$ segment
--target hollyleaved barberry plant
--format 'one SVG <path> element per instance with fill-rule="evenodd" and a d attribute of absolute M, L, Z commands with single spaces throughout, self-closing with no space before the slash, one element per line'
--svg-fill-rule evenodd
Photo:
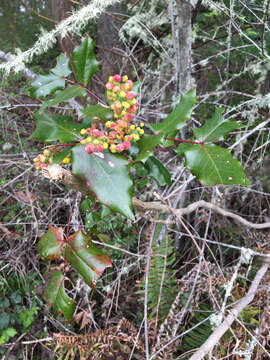
<path fill-rule="evenodd" d="M 219 141 L 224 140 L 229 132 L 242 127 L 238 122 L 225 120 L 222 116 L 222 109 L 217 109 L 212 119 L 206 121 L 202 127 L 193 130 L 195 140 L 179 140 L 175 139 L 180 129 L 185 126 L 192 113 L 197 98 L 194 90 L 182 95 L 179 103 L 166 119 L 156 124 L 147 124 L 154 133 L 144 134 L 144 124 L 137 121 L 136 116 L 139 106 L 136 97 L 136 88 L 131 80 L 125 75 L 116 74 L 109 77 L 106 87 L 106 102 L 96 96 L 88 87 L 92 77 L 99 69 L 94 53 L 94 42 L 89 38 L 84 38 L 79 46 L 74 49 L 71 59 L 67 59 L 63 54 L 58 57 L 57 64 L 48 75 L 39 76 L 33 83 L 33 95 L 44 100 L 40 110 L 35 114 L 36 126 L 33 137 L 50 144 L 34 160 L 37 169 L 43 169 L 57 163 L 70 167 L 74 176 L 78 177 L 89 191 L 90 198 L 94 192 L 97 200 L 112 211 L 118 212 L 134 221 L 132 205 L 132 191 L 133 183 L 129 168 L 140 161 L 149 177 L 154 177 L 159 185 L 170 185 L 171 180 L 169 172 L 152 153 L 157 146 L 173 147 L 176 141 L 182 142 L 175 150 L 178 155 L 185 157 L 185 166 L 205 185 L 212 186 L 220 184 L 228 185 L 237 184 L 247 185 L 248 181 L 240 163 L 233 158 L 229 150 L 215 144 Z M 71 235 L 63 233 L 61 228 L 51 227 L 41 238 L 38 245 L 41 257 L 51 260 L 64 262 L 54 267 L 44 296 L 57 313 L 62 313 L 68 320 L 72 320 L 75 304 L 66 292 L 64 284 L 66 274 L 71 267 L 81 275 L 89 286 L 93 286 L 106 268 L 112 265 L 109 257 L 93 245 L 90 235 L 79 231 Z M 81 109 L 79 118 L 75 120 L 72 116 L 53 113 L 53 107 L 61 103 L 80 98 L 85 98 L 90 95 L 97 100 L 97 104 Z"/>

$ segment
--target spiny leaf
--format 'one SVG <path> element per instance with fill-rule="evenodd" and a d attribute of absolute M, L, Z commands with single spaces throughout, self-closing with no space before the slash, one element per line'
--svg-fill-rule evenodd
<path fill-rule="evenodd" d="M 147 158 L 153 154 L 153 151 L 156 146 L 161 142 L 162 135 L 145 135 L 137 142 L 140 151 L 138 156 L 136 160 L 141 161 L 146 161 Z"/>
<path fill-rule="evenodd" d="M 41 258 L 47 258 L 51 260 L 55 259 L 59 259 L 61 255 L 63 246 L 64 237 L 62 228 L 52 227 L 50 227 L 48 231 L 41 237 L 38 243 L 38 248 Z"/>
<path fill-rule="evenodd" d="M 34 89 L 34 93 L 36 97 L 46 96 L 51 93 L 57 89 L 62 88 L 65 86 L 65 80 L 64 78 L 68 76 L 71 72 L 71 71 L 68 67 L 68 60 L 65 55 L 61 54 L 57 59 L 57 63 L 56 67 L 52 69 L 50 74 L 48 75 L 42 75 L 37 78 L 32 84 L 32 85 Z"/>
<path fill-rule="evenodd" d="M 113 210 L 119 212 L 133 220 L 134 216 L 132 210 L 132 181 L 127 167 L 128 163 L 127 161 L 119 156 L 106 152 L 102 154 L 94 153 L 90 155 L 85 152 L 84 146 L 80 145 L 72 148 L 73 157 L 72 166 L 72 172 L 86 182 L 91 191 L 94 191 L 100 202 L 108 206 Z"/>
<path fill-rule="evenodd" d="M 73 266 L 84 279 L 88 285 L 94 286 L 96 282 L 102 274 L 105 269 L 112 266 L 111 260 L 108 255 L 104 253 L 93 245 L 90 238 L 84 234 L 80 230 L 69 237 L 68 242 L 65 249 L 65 257 L 68 262 Z"/>
<path fill-rule="evenodd" d="M 34 117 L 36 121 L 36 128 L 32 136 L 44 142 L 60 140 L 63 142 L 69 142 L 78 141 L 80 138 L 80 130 L 85 127 L 85 125 L 74 122 L 70 116 L 55 114 L 48 112 L 43 112 L 41 113 L 35 113 Z"/>
<path fill-rule="evenodd" d="M 193 107 L 196 102 L 196 95 L 195 90 L 192 90 L 187 93 L 182 95 L 179 103 L 176 107 L 173 112 L 169 114 L 165 120 L 158 124 L 149 124 L 150 128 L 155 132 L 164 136 L 170 132 L 181 129 L 185 124 L 185 123 L 190 117 Z"/>
<path fill-rule="evenodd" d="M 183 143 L 179 145 L 175 151 L 180 155 L 184 155 L 185 159 L 185 166 L 201 181 L 203 185 L 208 185 L 212 186 L 220 184 L 227 185 L 239 184 L 248 186 L 249 182 L 239 161 L 235 160 L 228 149 L 225 149 L 213 144 L 205 145 Z"/>
<path fill-rule="evenodd" d="M 171 177 L 169 172 L 168 171 L 157 158 L 156 158 L 152 156 L 148 158 L 148 159 L 145 163 L 145 167 L 148 171 L 149 176 L 150 176 L 155 179 L 159 186 L 168 185 L 172 184 L 171 183 Z"/>
<path fill-rule="evenodd" d="M 110 108 L 105 108 L 104 106 L 98 105 L 89 105 L 89 106 L 82 110 L 81 111 L 84 115 L 91 118 L 96 117 L 100 119 L 101 120 L 108 120 L 112 118 L 113 112 Z"/>
<path fill-rule="evenodd" d="M 75 72 L 76 80 L 85 86 L 87 86 L 93 75 L 99 70 L 98 66 L 98 62 L 95 57 L 94 52 L 94 41 L 90 38 L 86 37 L 78 47 L 76 47 L 72 53 L 72 65 Z"/>
<path fill-rule="evenodd" d="M 70 298 L 68 296 L 65 291 L 64 286 L 64 277 L 62 273 L 58 270 L 54 270 L 48 285 L 44 293 L 44 296 L 49 305 L 49 306 L 53 306 L 54 310 L 58 313 L 62 313 L 68 321 L 72 321 L 73 315 L 75 308 L 75 302 Z"/>
<path fill-rule="evenodd" d="M 215 113 L 211 119 L 206 121 L 204 125 L 201 127 L 193 130 L 194 135 L 197 140 L 211 142 L 211 141 L 224 140 L 227 134 L 233 130 L 238 129 L 244 126 L 244 125 L 238 122 L 234 121 L 226 121 L 222 116 L 223 109 L 219 108 L 220 109 L 216 109 Z"/>

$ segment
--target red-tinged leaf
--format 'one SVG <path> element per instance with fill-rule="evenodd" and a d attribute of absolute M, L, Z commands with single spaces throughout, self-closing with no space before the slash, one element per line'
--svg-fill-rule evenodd
<path fill-rule="evenodd" d="M 185 165 L 202 183 L 204 185 L 212 186 L 220 184 L 227 185 L 239 184 L 248 186 L 249 182 L 239 161 L 235 160 L 228 149 L 225 149 L 213 144 L 206 145 L 192 144 L 185 143 L 180 145 L 179 145 L 176 151 L 179 155 L 183 155 L 185 158 Z"/>
<path fill-rule="evenodd" d="M 104 253 L 93 245 L 91 241 L 90 237 L 84 234 L 80 231 L 79 231 L 70 236 L 67 244 L 65 250 L 65 257 L 68 262 L 77 270 L 79 274 L 83 277 L 87 284 L 94 287 L 96 282 L 102 274 L 105 269 L 112 266 L 111 260 L 108 255 Z"/>
<path fill-rule="evenodd" d="M 47 258 L 51 260 L 60 258 L 63 250 L 64 244 L 64 240 L 63 229 L 61 228 L 54 227 L 50 227 L 48 231 L 41 237 L 38 243 L 38 248 L 41 258 Z"/>
<path fill-rule="evenodd" d="M 56 312 L 63 314 L 68 321 L 72 321 L 75 308 L 75 303 L 66 293 L 64 287 L 64 275 L 58 270 L 54 270 L 48 285 L 44 293 L 44 296 L 50 307 L 51 305 Z"/>

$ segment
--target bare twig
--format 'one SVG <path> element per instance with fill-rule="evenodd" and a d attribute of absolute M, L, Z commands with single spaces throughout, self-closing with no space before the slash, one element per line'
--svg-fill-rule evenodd
<path fill-rule="evenodd" d="M 247 227 L 258 229 L 263 229 L 270 228 L 270 222 L 267 222 L 259 224 L 253 223 L 247 220 L 240 216 L 209 202 L 203 201 L 205 200 L 201 200 L 191 204 L 184 208 L 177 209 L 173 210 L 178 217 L 189 214 L 193 212 L 199 208 L 203 208 L 210 209 L 223 216 L 228 217 L 233 219 L 237 222 Z M 75 176 L 68 170 L 64 169 L 59 165 L 55 165 L 49 166 L 42 171 L 43 175 L 48 178 L 52 180 L 61 182 L 70 187 L 80 191 L 85 195 L 89 194 L 88 193 L 87 189 L 83 182 L 79 178 Z M 159 202 L 144 202 L 134 197 L 133 196 L 132 202 L 134 207 L 144 210 L 152 210 L 157 211 L 161 213 L 166 213 L 168 214 L 172 212 L 169 207 Z"/>
<path fill-rule="evenodd" d="M 256 293 L 258 287 L 269 266 L 269 263 L 264 263 L 259 270 L 256 275 L 254 279 L 246 296 L 243 297 L 238 303 L 230 312 L 228 316 L 226 317 L 221 325 L 217 327 L 207 340 L 196 352 L 189 360 L 199 360 L 203 359 L 206 354 L 208 354 L 219 341 L 224 334 L 230 327 L 235 320 L 247 305 L 251 303 Z"/>

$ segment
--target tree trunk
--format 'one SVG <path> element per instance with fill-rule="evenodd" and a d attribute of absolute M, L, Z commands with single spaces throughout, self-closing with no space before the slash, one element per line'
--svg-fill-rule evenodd
<path fill-rule="evenodd" d="M 99 55 L 99 59 L 101 67 L 101 79 L 104 84 L 107 80 L 109 75 L 115 74 L 120 71 L 121 63 L 121 55 L 117 53 L 117 49 L 122 47 L 118 34 L 119 28 L 124 24 L 121 20 L 121 15 L 123 11 L 121 4 L 117 4 L 108 8 L 106 12 L 101 15 L 99 19 L 98 26 L 97 43 Z"/>
<path fill-rule="evenodd" d="M 177 0 L 179 24 L 179 76 L 178 80 L 180 93 L 184 93 L 190 90 L 192 85 L 191 78 L 191 66 L 192 62 L 191 57 L 192 33 L 192 7 L 189 0 Z"/>
<path fill-rule="evenodd" d="M 55 20 L 58 22 L 68 17 L 71 13 L 72 6 L 72 2 L 71 1 L 63 0 L 51 0 L 51 4 L 52 14 Z M 59 38 L 58 41 L 60 47 L 62 52 L 63 52 L 69 57 L 70 57 L 75 45 L 69 36 L 67 36 L 63 39 Z"/>

